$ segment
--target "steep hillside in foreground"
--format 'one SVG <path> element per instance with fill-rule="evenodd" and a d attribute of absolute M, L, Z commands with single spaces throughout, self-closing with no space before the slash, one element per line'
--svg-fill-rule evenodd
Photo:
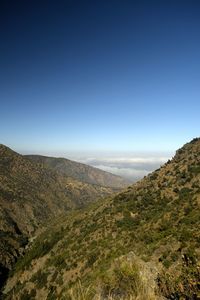
<path fill-rule="evenodd" d="M 144 299 L 200 299 L 200 267 L 199 263 L 200 251 L 200 139 L 195 139 L 178 150 L 173 159 L 156 171 L 115 197 L 96 203 L 82 211 L 75 211 L 51 224 L 33 243 L 23 258 L 17 262 L 14 273 L 9 279 L 5 288 L 6 299 L 68 299 L 72 300 L 95 299 Z"/>
<path fill-rule="evenodd" d="M 44 156 L 36 155 L 26 155 L 26 157 L 32 161 L 36 162 L 41 164 L 52 168 L 60 173 L 71 177 L 87 183 L 98 185 L 106 187 L 117 188 L 123 188 L 130 184 L 131 182 L 121 177 L 90 166 L 80 163 L 63 158 L 48 157 Z"/>
<path fill-rule="evenodd" d="M 46 167 L 32 162 L 28 159 L 6 147 L 0 144 L 0 281 L 3 281 L 6 271 L 21 253 L 27 242 L 27 238 L 31 236 L 37 228 L 44 224 L 48 220 L 66 212 L 71 209 L 84 205 L 111 194 L 115 191 L 113 188 L 108 188 L 86 183 L 58 173 Z"/>

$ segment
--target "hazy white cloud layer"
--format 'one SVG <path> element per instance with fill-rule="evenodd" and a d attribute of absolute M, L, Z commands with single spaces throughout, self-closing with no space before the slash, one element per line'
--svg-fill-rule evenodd
<path fill-rule="evenodd" d="M 172 158 L 175 153 L 171 152 L 113 152 L 86 152 L 73 152 L 51 153 L 39 153 L 45 155 L 59 157 L 63 157 L 86 164 L 126 178 L 133 182 L 137 180 L 142 178 L 149 173 L 155 170 L 168 161 L 167 160 Z M 33 151 L 28 153 L 32 153 L 33 155 Z"/>
<path fill-rule="evenodd" d="M 92 166 L 112 173 L 118 175 L 122 176 L 132 181 L 135 181 L 141 178 L 158 168 L 168 160 L 172 157 L 169 155 L 165 156 L 161 155 L 155 156 L 144 156 L 131 157 L 130 155 L 126 157 L 116 156 L 111 157 L 105 156 L 107 157 L 83 157 L 75 158 L 73 159 Z"/>

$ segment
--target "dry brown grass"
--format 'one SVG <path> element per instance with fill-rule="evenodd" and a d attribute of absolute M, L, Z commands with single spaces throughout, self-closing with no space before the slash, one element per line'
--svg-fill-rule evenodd
<path fill-rule="evenodd" d="M 69 294 L 70 300 L 155 300 L 159 299 L 155 292 L 155 275 L 149 267 L 132 253 L 131 252 L 128 256 L 124 256 L 117 260 L 115 262 L 113 266 L 105 275 L 98 287 L 93 285 L 86 287 L 79 281 L 74 287 L 70 289 Z"/>

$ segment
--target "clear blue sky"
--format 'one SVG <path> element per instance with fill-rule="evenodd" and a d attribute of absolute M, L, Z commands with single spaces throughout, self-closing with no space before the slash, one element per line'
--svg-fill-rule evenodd
<path fill-rule="evenodd" d="M 107 151 L 172 151 L 194 137 L 199 136 L 200 126 L 200 1 L 185 0 L 139 1 L 105 0 L 97 1 L 55 0 L 41 1 L 1 0 L 0 5 L 0 142 L 21 151 L 78 151 Z"/>

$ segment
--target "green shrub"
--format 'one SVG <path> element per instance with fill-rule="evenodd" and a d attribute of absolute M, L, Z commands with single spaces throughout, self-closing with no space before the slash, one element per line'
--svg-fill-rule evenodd
<path fill-rule="evenodd" d="M 43 272 L 40 270 L 32 276 L 31 281 L 35 282 L 38 289 L 39 289 L 43 288 L 46 284 L 47 283 L 47 279 L 48 273 L 44 272 Z"/>

